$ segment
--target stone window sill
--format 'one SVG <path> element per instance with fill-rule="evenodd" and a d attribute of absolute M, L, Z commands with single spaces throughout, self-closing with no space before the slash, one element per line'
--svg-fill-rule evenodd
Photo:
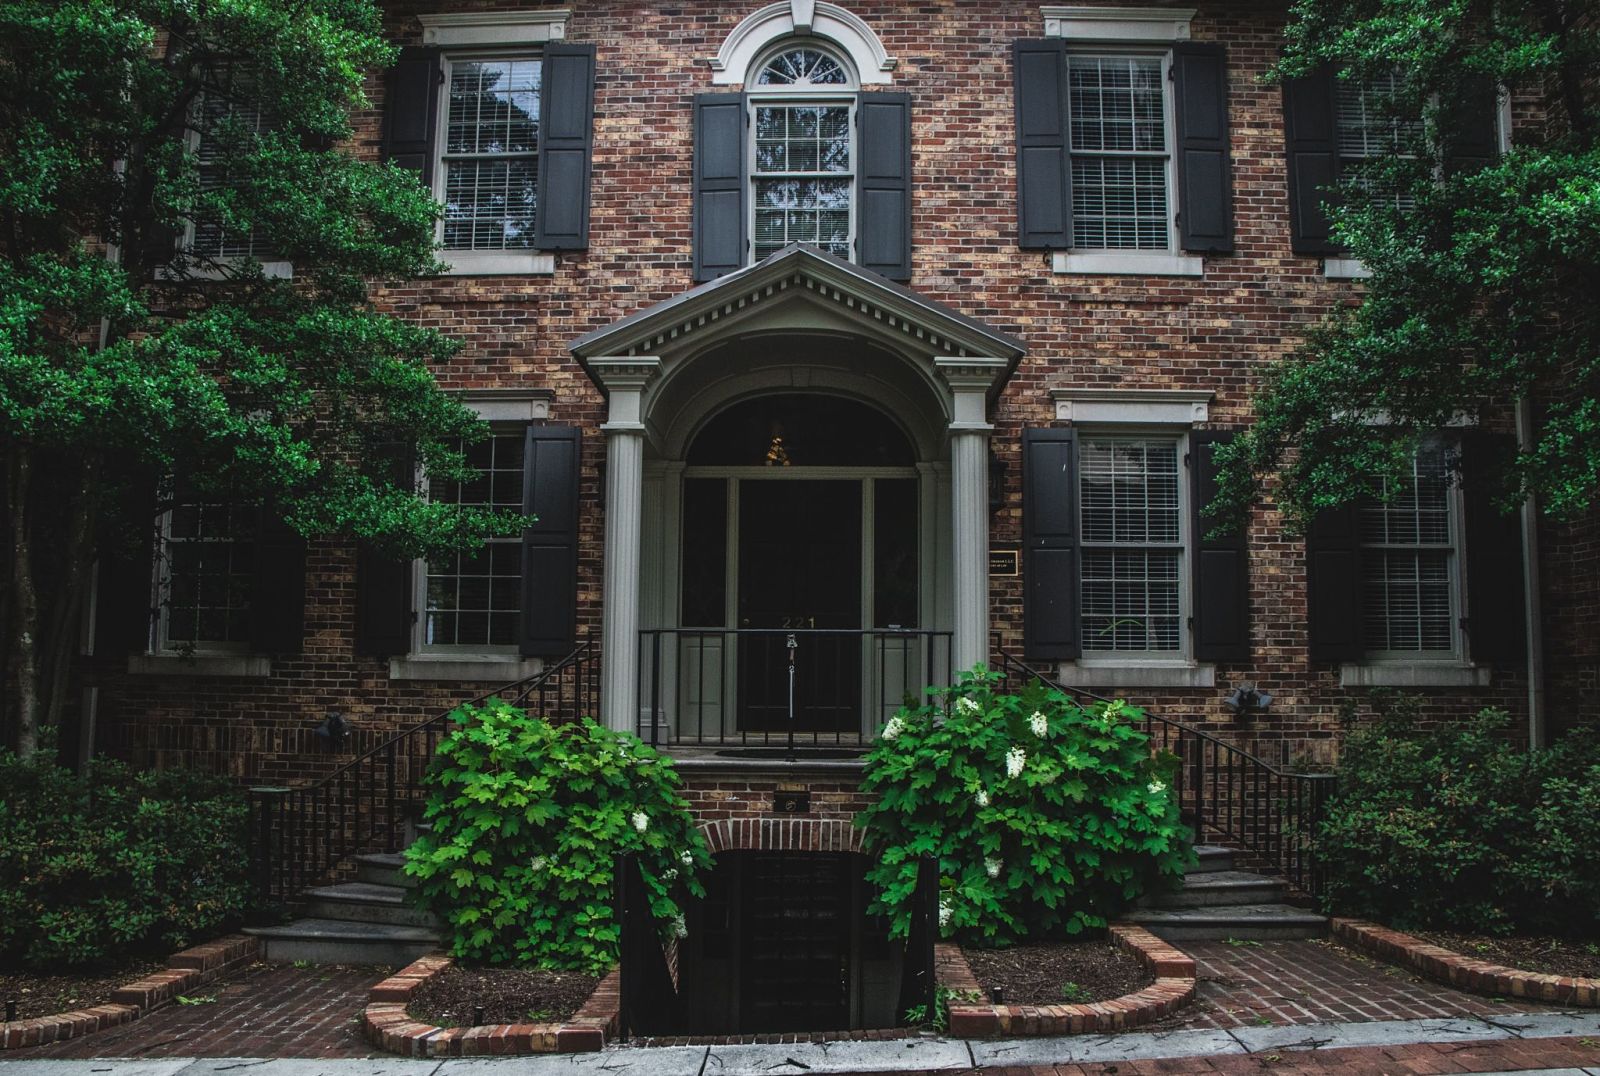
<path fill-rule="evenodd" d="M 1446 662 L 1374 662 L 1367 663 L 1349 663 L 1340 665 L 1340 686 L 1345 687 L 1485 687 L 1491 683 L 1491 672 L 1489 668 Z"/>
<path fill-rule="evenodd" d="M 1090 661 L 1062 663 L 1059 670 L 1060 682 L 1063 686 L 1093 688 L 1209 688 L 1215 686 L 1215 665 L 1183 662 L 1109 662 Z"/>
<path fill-rule="evenodd" d="M 130 674 L 254 678 L 271 676 L 272 664 L 270 657 L 241 654 L 198 653 L 192 655 L 172 654 L 133 655 L 129 659 L 128 670 Z"/>
<path fill-rule="evenodd" d="M 1184 276 L 1199 277 L 1204 275 L 1204 257 L 1179 253 L 1137 253 L 1103 252 L 1087 253 L 1055 252 L 1052 259 L 1052 270 L 1058 274 L 1160 276 Z"/>
<path fill-rule="evenodd" d="M 500 275 L 553 275 L 555 271 L 555 258 L 553 254 L 522 251 L 489 251 L 477 252 L 444 250 L 439 252 L 439 260 L 449 265 L 443 276 Z"/>
<path fill-rule="evenodd" d="M 523 658 L 511 655 L 470 655 L 415 654 L 400 658 L 391 658 L 389 664 L 389 679 L 400 681 L 487 681 L 507 683 L 533 675 L 543 669 L 543 662 L 536 658 Z"/>

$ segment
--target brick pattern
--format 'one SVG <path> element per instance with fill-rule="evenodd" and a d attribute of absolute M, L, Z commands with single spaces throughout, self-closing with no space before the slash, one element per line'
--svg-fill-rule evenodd
<path fill-rule="evenodd" d="M 1156 979 L 1150 986 L 1119 998 L 1094 1003 L 1034 1005 L 994 1004 L 982 1000 L 983 992 L 960 949 L 950 944 L 936 947 L 936 977 L 939 984 L 959 994 L 977 994 L 980 1001 L 952 1000 L 949 1004 L 949 1032 L 956 1037 L 1028 1036 L 1117 1032 L 1135 1028 L 1170 1016 L 1195 997 L 1195 960 L 1140 927 L 1123 924 L 1109 928 L 1111 940 L 1140 959 Z"/>
<path fill-rule="evenodd" d="M 0 1049 L 15 1049 L 62 1042 L 103 1029 L 128 1023 L 203 984 L 215 980 L 253 960 L 260 953 L 258 940 L 240 935 L 230 935 L 171 955 L 167 968 L 121 986 L 112 992 L 110 1004 L 25 1020 L 0 1023 Z"/>
<path fill-rule="evenodd" d="M 444 1028 L 411 1018 L 405 1008 L 420 986 L 455 963 L 451 956 L 433 952 L 373 986 L 360 1019 L 364 1035 L 374 1045 L 390 1053 L 418 1057 L 501 1056 L 600 1051 L 617 1032 L 620 1007 L 620 971 L 614 970 L 603 979 L 582 1007 L 566 1022 L 502 1024 Z"/>
<path fill-rule="evenodd" d="M 1328 941 L 1280 941 L 1246 942 L 1198 941 L 1182 943 L 1184 951 L 1197 961 L 1197 990 L 1194 1005 L 1161 1024 L 1161 1028 L 1236 1028 L 1248 1026 L 1482 1016 L 1555 1008 L 1526 1000 L 1494 1000 L 1425 981 L 1406 970 L 1395 968 Z"/>
<path fill-rule="evenodd" d="M 1464 990 L 1496 996 L 1534 999 L 1572 1006 L 1600 1007 L 1600 979 L 1557 975 L 1520 970 L 1465 956 L 1405 933 L 1360 920 L 1336 917 L 1331 923 L 1333 934 L 1354 947 L 1384 959 L 1400 963 L 1434 979 Z"/>

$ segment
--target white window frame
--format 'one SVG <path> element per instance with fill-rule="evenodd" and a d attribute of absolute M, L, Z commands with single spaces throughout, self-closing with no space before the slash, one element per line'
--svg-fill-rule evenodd
<path fill-rule="evenodd" d="M 746 224 L 748 237 L 746 265 L 755 264 L 759 259 L 756 254 L 757 184 L 761 179 L 791 175 L 815 178 L 842 177 L 845 173 L 758 173 L 756 169 L 757 156 L 756 117 L 758 108 L 765 106 L 847 106 L 848 112 L 847 125 L 851 168 L 849 172 L 849 224 L 847 234 L 848 261 L 856 263 L 858 232 L 857 210 L 860 178 L 858 115 L 861 79 L 850 58 L 838 50 L 805 38 L 792 38 L 781 41 L 760 53 L 750 65 L 746 78 L 746 115 L 748 136 L 745 151 L 748 178 Z M 759 85 L 754 81 L 763 68 L 780 54 L 798 48 L 808 48 L 825 53 L 841 66 L 848 81 L 836 87 Z"/>
<path fill-rule="evenodd" d="M 538 673 L 544 666 L 542 659 L 522 657 L 515 645 L 478 648 L 429 646 L 425 643 L 428 564 L 425 558 L 416 558 L 411 565 L 412 608 L 415 612 L 411 632 L 410 652 L 403 657 L 391 657 L 389 664 L 390 680 L 467 681 L 509 681 Z M 532 421 L 548 419 L 551 391 L 533 393 L 483 390 L 467 394 L 463 402 L 484 421 L 503 428 L 514 426 L 525 427 Z M 419 466 L 417 487 L 426 492 L 428 478 Z"/>
<path fill-rule="evenodd" d="M 570 8 L 539 11 L 455 12 L 419 15 L 425 43 L 443 48 L 444 80 L 439 89 L 438 125 L 432 164 L 432 193 L 436 200 L 443 201 L 445 137 L 448 129 L 449 65 L 454 58 L 523 55 L 542 59 L 543 43 L 564 39 Z M 447 266 L 444 276 L 500 275 L 554 275 L 556 262 L 554 253 L 531 250 L 503 251 L 447 251 L 440 246 L 435 255 Z M 443 220 L 436 228 L 436 245 L 443 242 Z M 543 91 L 543 70 L 541 66 L 541 96 Z"/>
<path fill-rule="evenodd" d="M 1172 79 L 1172 44 L 1189 39 L 1194 8 L 1173 8 L 1046 5 L 1040 8 L 1047 37 L 1064 37 L 1070 42 L 1069 55 L 1161 55 L 1167 163 L 1169 246 L 1165 251 L 1075 248 L 1051 253 L 1051 269 L 1056 274 L 1203 277 L 1204 256 L 1183 252 L 1177 218 L 1180 209 L 1177 171 L 1176 118 L 1176 94 Z"/>

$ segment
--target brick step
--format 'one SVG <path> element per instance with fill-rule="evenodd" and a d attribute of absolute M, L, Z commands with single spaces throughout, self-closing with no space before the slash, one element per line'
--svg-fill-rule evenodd
<path fill-rule="evenodd" d="M 356 882 L 309 889 L 303 894 L 305 915 L 309 918 L 421 927 L 436 930 L 441 926 L 435 916 L 411 904 L 411 891 L 397 886 Z"/>
<path fill-rule="evenodd" d="M 1322 937 L 1328 932 L 1328 918 L 1284 903 L 1263 903 L 1208 907 L 1136 908 L 1124 916 L 1124 921 L 1138 924 L 1167 941 L 1240 939 L 1245 940 L 1277 940 Z"/>
<path fill-rule="evenodd" d="M 1152 908 L 1186 908 L 1281 903 L 1286 896 L 1287 885 L 1282 879 L 1246 871 L 1228 870 L 1214 870 L 1185 875 L 1180 889 L 1147 897 L 1140 902 L 1142 906 Z"/>
<path fill-rule="evenodd" d="M 1186 873 L 1194 874 L 1222 871 L 1231 871 L 1234 867 L 1235 850 L 1227 846 L 1198 844 L 1193 847 L 1198 857 L 1198 864 Z"/>
<path fill-rule="evenodd" d="M 357 855 L 355 859 L 358 881 L 372 885 L 416 889 L 419 879 L 402 873 L 405 860 L 402 852 Z"/>
<path fill-rule="evenodd" d="M 402 966 L 440 947 L 440 938 L 437 932 L 420 927 L 308 918 L 277 926 L 246 928 L 244 932 L 261 939 L 266 960 L 273 962 L 307 961 L 322 964 L 355 964 Z"/>

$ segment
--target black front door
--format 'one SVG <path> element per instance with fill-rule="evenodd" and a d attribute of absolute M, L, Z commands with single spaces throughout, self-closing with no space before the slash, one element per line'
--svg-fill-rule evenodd
<path fill-rule="evenodd" d="M 860 728 L 860 637 L 855 635 L 809 634 L 811 629 L 859 629 L 861 625 L 861 482 L 849 480 L 747 480 L 740 483 L 738 627 L 773 630 L 739 637 L 739 714 L 741 731 L 786 732 L 789 720 L 790 660 L 787 632 L 794 632 L 794 731 L 856 734 Z"/>
<path fill-rule="evenodd" d="M 760 852 L 745 855 L 744 898 L 741 938 L 740 1030 L 747 1033 L 842 1029 L 850 1027 L 850 919 L 852 909 L 848 854 Z"/>

